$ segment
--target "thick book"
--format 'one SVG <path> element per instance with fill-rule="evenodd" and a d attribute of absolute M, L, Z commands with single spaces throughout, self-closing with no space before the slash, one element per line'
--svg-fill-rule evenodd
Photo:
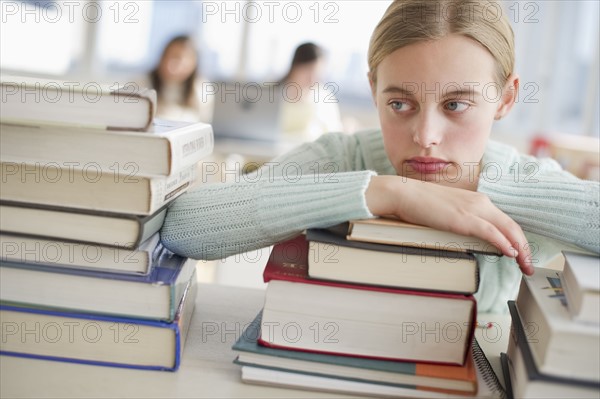
<path fill-rule="evenodd" d="M 308 243 L 303 236 L 275 245 L 262 275 L 267 285 L 259 343 L 272 347 L 384 359 L 459 365 L 464 364 L 474 331 L 476 308 L 476 302 L 472 296 L 403 290 L 386 287 L 361 285 L 312 279 L 308 278 Z"/>
<path fill-rule="evenodd" d="M 91 313 L 143 319 L 172 320 L 189 278 L 195 271 L 196 261 L 173 254 L 160 245 L 156 249 L 151 272 L 146 276 L 137 276 L 120 273 L 109 273 L 32 264 L 28 263 L 0 262 L 0 300 L 6 304 L 28 307 L 42 307 L 66 311 Z"/>
<path fill-rule="evenodd" d="M 197 292 L 196 277 L 194 273 L 187 282 L 173 321 L 167 322 L 101 316 L 88 314 L 62 312 L 40 309 L 0 305 L 0 317 L 5 327 L 0 345 L 0 354 L 4 355 L 105 366 L 155 370 L 174 371 L 178 369 L 194 309 Z"/>
<path fill-rule="evenodd" d="M 574 320 L 581 322 L 590 323 L 596 325 L 600 325 L 600 257 L 572 252 L 566 251 L 562 251 L 565 259 L 564 268 L 561 277 L 567 301 L 567 306 L 570 313 Z"/>
<path fill-rule="evenodd" d="M 560 397 L 567 398 L 600 398 L 600 381 L 584 381 L 579 378 L 563 377 L 542 372 L 537 366 L 532 351 L 532 338 L 527 328 L 527 324 L 520 316 L 520 311 L 514 301 L 509 301 L 508 305 L 512 321 L 512 326 L 507 353 L 507 359 L 510 379 L 514 397 L 519 398 L 525 397 L 538 398 Z M 569 364 L 565 364 L 563 368 L 568 368 Z"/>
<path fill-rule="evenodd" d="M 273 369 L 346 379 L 353 381 L 359 381 L 386 384 L 420 390 L 440 391 L 457 394 L 472 395 L 477 392 L 477 380 L 473 357 L 470 353 L 464 366 L 435 365 L 423 363 L 401 362 L 371 359 L 347 356 L 340 356 L 270 348 L 259 345 L 257 339 L 260 334 L 261 312 L 246 328 L 232 348 L 239 352 L 235 363 L 245 366 L 264 367 Z"/>
<path fill-rule="evenodd" d="M 0 231 L 6 233 L 34 236 L 54 240 L 62 240 L 132 249 L 136 248 L 143 242 L 159 231 L 163 223 L 167 209 L 165 205 L 150 215 L 143 216 L 97 211 L 88 211 L 79 209 L 4 201 L 0 205 Z"/>
<path fill-rule="evenodd" d="M 189 166 L 168 177 L 163 176 L 150 178 L 109 173 L 61 169 L 50 166 L 31 166 L 19 163 L 0 162 L 0 170 L 2 177 L 2 190 L 0 190 L 0 200 L 37 205 L 52 206 L 135 215 L 148 215 L 153 214 L 187 190 L 196 179 L 196 165 Z"/>
<path fill-rule="evenodd" d="M 396 245 L 411 246 L 421 248 L 427 248 L 439 250 L 465 252 L 501 256 L 502 252 L 491 243 L 476 237 L 466 236 L 451 232 L 439 230 L 428 227 L 386 218 L 352 220 L 339 227 L 346 229 L 348 240 L 353 240 Z"/>
<path fill-rule="evenodd" d="M 559 277 L 559 272 L 550 269 L 536 268 L 535 274 L 531 276 L 523 276 L 516 301 L 516 305 L 524 328 L 527 334 L 529 346 L 536 366 L 542 373 L 555 376 L 575 379 L 600 382 L 600 330 L 597 326 L 573 322 L 567 308 L 565 298 Z"/>
<path fill-rule="evenodd" d="M 108 174 L 122 174 L 132 179 L 142 176 L 169 176 L 181 169 L 195 164 L 212 153 L 214 144 L 212 128 L 209 124 L 171 121 L 156 119 L 146 133 L 119 131 L 120 132 L 58 126 L 35 126 L 4 124 L 0 125 L 0 156 L 3 162 L 7 162 L 44 167 L 53 167 L 65 170 L 81 170 L 87 173 L 88 179 L 92 180 L 101 172 Z"/>
<path fill-rule="evenodd" d="M 477 291 L 479 283 L 478 263 L 474 255 L 467 253 L 427 249 L 349 240 L 333 231 L 324 229 L 309 229 L 305 235 L 309 243 L 308 271 L 311 278 L 395 287 L 408 289 L 472 294 Z"/>
<path fill-rule="evenodd" d="M 157 95 L 154 90 L 139 87 L 133 84 L 111 86 L 95 82 L 69 81 L 54 79 L 46 79 L 12 75 L 1 75 L 0 80 L 0 92 L 2 100 L 2 112 L 0 116 L 2 123 L 14 123 L 34 125 L 70 125 L 78 127 L 86 126 L 94 128 L 120 130 L 144 130 L 149 126 L 156 112 Z"/>
<path fill-rule="evenodd" d="M 157 232 L 136 248 L 123 248 L 93 244 L 89 244 L 76 241 L 69 241 L 46 239 L 33 236 L 0 233 L 0 261 L 24 264 L 46 265 L 52 267 L 59 267 L 90 270 L 101 272 L 122 273 L 137 275 L 146 275 L 150 273 L 154 251 L 158 249 L 159 235 Z"/>
<path fill-rule="evenodd" d="M 242 370 L 242 380 L 247 383 L 337 393 L 361 396 L 387 397 L 426 398 L 436 398 L 457 399 L 472 396 L 464 394 L 453 394 L 445 392 L 437 392 L 426 390 L 353 380 L 332 376 L 324 376 L 292 371 L 288 371 L 272 368 L 243 365 Z M 477 374 L 478 387 L 475 397 L 480 398 L 491 398 L 504 399 L 506 395 L 497 377 L 476 340 L 473 340 L 472 352 Z"/>

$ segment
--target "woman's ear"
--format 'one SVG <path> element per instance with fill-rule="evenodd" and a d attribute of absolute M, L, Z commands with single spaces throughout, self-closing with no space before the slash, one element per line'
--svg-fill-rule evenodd
<path fill-rule="evenodd" d="M 368 79 L 371 90 L 372 97 L 374 102 L 375 106 L 377 106 L 376 93 L 376 83 L 374 79 L 373 73 L 370 70 L 367 74 Z"/>
<path fill-rule="evenodd" d="M 510 111 L 514 105 L 518 98 L 519 83 L 519 76 L 513 73 L 509 76 L 505 85 L 502 91 L 502 95 L 496 112 L 495 119 L 499 120 L 506 116 Z"/>

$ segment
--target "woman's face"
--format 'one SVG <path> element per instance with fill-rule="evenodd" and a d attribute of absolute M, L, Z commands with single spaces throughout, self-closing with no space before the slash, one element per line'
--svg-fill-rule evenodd
<path fill-rule="evenodd" d="M 164 54 L 159 67 L 159 72 L 164 80 L 171 83 L 183 83 L 193 72 L 197 66 L 197 60 L 196 53 L 192 46 L 188 43 L 180 42 L 176 42 L 168 46 Z"/>
<path fill-rule="evenodd" d="M 450 35 L 439 40 L 417 43 L 398 49 L 383 59 L 376 70 L 376 83 L 371 83 L 381 125 L 386 152 L 398 175 L 421 180 L 472 189 L 476 189 L 479 164 L 484 152 L 494 119 L 504 116 L 514 101 L 515 90 L 503 90 L 512 84 L 518 85 L 517 77 L 511 77 L 503 89 L 494 80 L 496 65 L 493 56 L 481 45 L 463 36 Z"/>

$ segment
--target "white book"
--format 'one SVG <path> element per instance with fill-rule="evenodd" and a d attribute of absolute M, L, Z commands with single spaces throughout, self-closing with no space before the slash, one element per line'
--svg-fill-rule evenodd
<path fill-rule="evenodd" d="M 2 110 L 0 117 L 1 123 L 13 123 L 33 125 L 67 125 L 79 127 L 90 127 L 98 129 L 135 130 L 145 130 L 151 123 L 156 111 L 157 95 L 154 90 L 139 87 L 133 83 L 122 85 L 96 82 L 42 78 L 12 75 L 1 75 L 0 80 L 0 95 L 2 99 Z"/>
<path fill-rule="evenodd" d="M 30 166 L 19 163 L 10 163 L 0 162 L 0 171 L 2 178 L 2 188 L 0 192 L 0 200 L 53 206 L 138 215 L 150 215 L 186 191 L 195 180 L 196 166 L 189 166 L 168 177 L 161 176 L 152 178 L 131 176 L 109 173 L 86 173 L 86 171 L 68 170 L 52 167 Z"/>
<path fill-rule="evenodd" d="M 212 128 L 209 124 L 169 121 L 156 119 L 146 132 L 120 131 L 108 131 L 96 129 L 59 126 L 34 126 L 7 124 L 0 125 L 0 158 L 2 162 L 37 166 L 41 168 L 58 168 L 66 170 L 82 170 L 93 177 L 97 172 L 126 175 L 131 178 L 138 177 L 170 176 L 181 169 L 195 164 L 212 153 L 214 145 Z"/>
<path fill-rule="evenodd" d="M 563 287 L 567 300 L 568 309 L 574 319 L 577 321 L 589 323 L 597 325 L 600 324 L 600 257 L 572 252 L 567 251 L 563 251 L 565 262 L 562 275 Z"/>
<path fill-rule="evenodd" d="M 567 308 L 558 272 L 552 269 L 536 268 L 534 276 L 523 276 L 516 303 L 532 354 L 535 364 L 541 373 L 561 377 L 566 377 L 590 381 L 600 381 L 600 329 L 596 326 L 573 322 Z"/>

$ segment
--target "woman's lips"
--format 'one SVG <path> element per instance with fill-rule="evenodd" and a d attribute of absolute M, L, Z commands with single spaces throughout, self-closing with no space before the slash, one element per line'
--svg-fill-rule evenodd
<path fill-rule="evenodd" d="M 451 163 L 441 159 L 428 157 L 414 157 L 406 161 L 407 165 L 416 172 L 426 174 L 440 173 L 451 164 Z"/>

